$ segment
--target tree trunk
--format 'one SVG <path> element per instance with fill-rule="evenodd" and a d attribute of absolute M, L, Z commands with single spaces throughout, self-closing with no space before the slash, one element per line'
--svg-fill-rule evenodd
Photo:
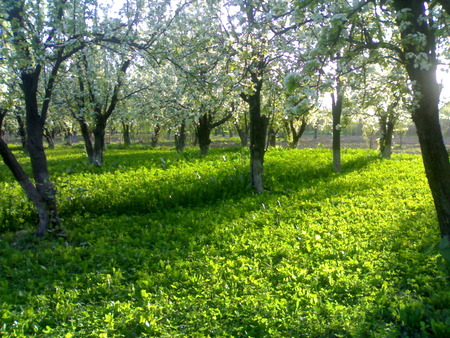
<path fill-rule="evenodd" d="M 398 19 L 398 25 L 404 27 L 401 31 L 402 36 L 403 60 L 413 87 L 414 96 L 416 100 L 412 116 L 418 135 L 426 174 L 434 202 L 440 227 L 441 237 L 445 240 L 450 240 L 450 169 L 449 156 L 444 142 L 439 119 L 439 103 L 440 89 L 436 77 L 437 64 L 435 28 L 430 26 L 432 19 L 428 18 L 428 10 L 423 1 L 394 0 L 393 4 L 397 12 L 407 9 L 408 15 Z M 428 56 L 426 67 L 415 65 L 416 57 Z M 426 38 L 426 43 L 417 44 L 415 41 L 411 42 L 410 36 L 420 35 Z M 444 7 L 448 15 L 450 15 L 450 6 L 448 2 L 440 1 L 441 5 L 445 3 Z"/>
<path fill-rule="evenodd" d="M 299 141 L 306 129 L 307 125 L 306 117 L 302 117 L 302 122 L 298 130 L 295 128 L 294 121 L 291 119 L 288 124 L 288 127 L 290 131 L 292 139 L 289 145 L 291 149 L 296 149 L 298 146 Z"/>
<path fill-rule="evenodd" d="M 250 126 L 250 166 L 252 187 L 257 193 L 261 193 L 264 191 L 263 178 L 263 168 L 267 130 L 269 123 L 269 118 L 266 116 L 261 114 L 261 93 L 263 81 L 256 72 L 250 72 L 251 78 L 254 85 L 254 90 L 251 95 L 241 94 L 241 97 L 249 104 Z M 264 65 L 262 61 L 258 66 L 258 71 L 262 72 Z"/>
<path fill-rule="evenodd" d="M 332 141 L 333 163 L 333 167 L 335 172 L 341 172 L 341 120 L 343 99 L 340 90 L 340 84 L 338 84 L 336 92 L 336 97 L 332 94 L 332 114 L 333 120 L 332 124 L 333 128 L 332 135 Z"/>
<path fill-rule="evenodd" d="M 268 146 L 275 147 L 276 145 L 276 138 L 278 131 L 279 130 L 274 130 L 273 127 L 270 127 L 268 131 Z"/>
<path fill-rule="evenodd" d="M 43 140 L 43 130 L 44 124 L 38 111 L 37 92 L 40 70 L 39 66 L 34 72 L 21 74 L 22 88 L 24 95 L 26 107 L 26 123 L 28 142 L 28 147 L 36 190 L 40 198 L 33 198 L 32 200 L 38 212 L 39 219 L 39 223 L 37 231 L 37 236 L 45 236 L 49 230 L 60 230 L 60 218 L 59 220 L 56 198 L 56 191 L 53 184 L 50 179 L 48 171 L 47 161 L 44 149 Z"/>
<path fill-rule="evenodd" d="M 24 171 L 11 151 L 4 140 L 0 137 L 0 154 L 4 162 L 10 170 L 13 175 L 26 194 L 28 198 L 33 204 L 37 210 L 39 221 L 37 235 L 41 237 L 45 235 L 49 224 L 50 224 L 54 214 L 50 213 L 46 204 L 42 198 L 41 193 L 37 190 L 35 186 Z"/>
<path fill-rule="evenodd" d="M 450 166 L 448 153 L 444 142 L 439 119 L 439 98 L 440 90 L 436 79 L 436 75 L 433 69 L 427 71 L 409 67 L 410 78 L 416 81 L 415 92 L 422 94 L 417 96 L 419 101 L 417 107 L 413 112 L 413 120 L 416 127 L 420 145 L 426 174 L 433 198 L 440 226 L 440 230 L 442 238 L 450 239 Z"/>
<path fill-rule="evenodd" d="M 235 126 L 239 137 L 241 142 L 241 146 L 243 147 L 247 147 L 248 145 L 249 133 L 249 129 L 246 124 L 244 127 L 245 128 L 241 128 L 238 123 L 235 123 Z"/>
<path fill-rule="evenodd" d="M 179 127 L 177 132 L 175 134 L 175 145 L 177 152 L 183 152 L 184 149 L 186 144 L 186 124 L 187 123 L 183 122 L 182 123 Z"/>
<path fill-rule="evenodd" d="M 122 132 L 123 130 L 123 135 L 124 145 L 128 146 L 131 145 L 130 129 L 130 125 L 128 123 L 124 122 L 122 122 L 122 128 L 123 126 Z"/>
<path fill-rule="evenodd" d="M 7 109 L 0 107 L 0 138 L 2 138 L 4 134 L 3 129 L 3 124 L 4 118 L 5 118 L 8 111 Z"/>
<path fill-rule="evenodd" d="M 102 114 L 97 114 L 95 123 L 95 127 L 93 131 L 94 137 L 94 143 L 92 161 L 94 165 L 99 167 L 103 165 L 104 159 L 105 142 L 106 126 L 106 119 Z"/>
<path fill-rule="evenodd" d="M 66 128 L 65 137 L 66 141 L 66 145 L 68 146 L 72 146 L 73 144 L 73 137 L 74 137 L 72 132 L 72 128 Z"/>
<path fill-rule="evenodd" d="M 156 147 L 157 146 L 160 134 L 161 128 L 159 124 L 157 124 L 154 129 L 154 133 L 151 138 L 151 145 L 152 147 Z"/>
<path fill-rule="evenodd" d="M 393 116 L 390 114 L 386 114 L 381 117 L 380 122 L 381 135 L 380 140 L 379 149 L 383 159 L 390 159 L 392 154 L 392 139 L 395 125 L 395 121 L 393 120 Z"/>
<path fill-rule="evenodd" d="M 204 155 L 208 154 L 211 142 L 210 136 L 213 129 L 218 127 L 222 125 L 229 120 L 232 116 L 231 112 L 222 117 L 223 118 L 213 123 L 213 116 L 215 115 L 215 111 L 210 110 L 201 116 L 196 124 L 196 139 L 199 143 L 201 154 Z M 225 136 L 223 128 L 222 130 L 223 135 Z"/>
<path fill-rule="evenodd" d="M 200 149 L 201 156 L 202 155 L 207 155 L 209 151 L 209 149 L 211 142 L 210 136 L 212 128 L 211 127 L 211 117 L 209 113 L 204 113 L 198 120 L 196 126 L 196 135 Z"/>
<path fill-rule="evenodd" d="M 27 153 L 28 153 L 28 149 L 26 133 L 26 129 L 25 124 L 21 115 L 19 112 L 16 112 L 16 118 L 18 125 L 18 133 L 21 140 L 22 147 L 24 152 Z"/>
<path fill-rule="evenodd" d="M 78 120 L 82 136 L 84 141 L 86 153 L 87 153 L 88 159 L 90 163 L 93 163 L 93 157 L 94 151 L 90 133 L 89 128 L 86 121 L 84 119 L 80 119 Z"/>
<path fill-rule="evenodd" d="M 47 142 L 50 149 L 54 149 L 55 147 L 55 134 L 54 130 L 51 130 L 51 131 L 46 128 L 44 128 L 44 136 Z"/>

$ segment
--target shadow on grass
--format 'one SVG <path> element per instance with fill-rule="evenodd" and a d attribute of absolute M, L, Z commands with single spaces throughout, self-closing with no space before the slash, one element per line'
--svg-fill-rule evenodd
<path fill-rule="evenodd" d="M 250 278 L 257 267 L 243 265 L 238 261 L 231 262 L 228 270 L 220 265 L 234 259 L 219 251 L 218 243 L 229 251 L 235 243 L 218 229 L 240 221 L 254 211 L 261 210 L 261 205 L 255 202 L 250 191 L 237 187 L 236 192 L 228 196 L 201 189 L 197 192 L 190 190 L 176 203 L 171 204 L 161 196 L 161 206 L 150 209 L 133 211 L 130 200 L 121 205 L 123 212 L 116 215 L 95 215 L 95 209 L 84 215 L 68 214 L 69 239 L 52 242 L 39 241 L 19 254 L 6 248 L 0 266 L 6 267 L 5 276 L 7 283 L 0 284 L 1 290 L 12 314 L 4 320 L 7 325 L 12 325 L 22 315 L 36 314 L 34 318 L 26 318 L 31 324 L 25 333 L 42 332 L 47 326 L 61 331 L 68 322 L 76 326 L 77 334 L 82 335 L 83 329 L 92 331 L 98 323 L 104 324 L 107 313 L 114 317 L 115 325 L 110 333 L 123 336 L 158 335 L 157 327 L 152 333 L 150 318 L 155 315 L 157 325 L 170 328 L 172 334 L 187 335 L 210 330 L 218 336 L 267 336 L 276 328 L 286 336 L 302 336 L 302 319 L 294 313 L 295 299 L 289 295 L 283 295 L 292 307 L 292 313 L 284 313 L 287 304 L 274 302 L 272 312 L 264 313 L 263 303 L 268 301 L 263 292 L 266 284 Z M 333 178 L 363 169 L 378 158 L 356 158 L 344 163 L 343 174 L 335 174 L 328 164 L 314 168 L 305 168 L 300 174 L 280 175 L 272 167 L 273 184 L 283 186 L 297 177 L 303 177 L 305 181 L 292 184 L 292 193 L 313 188 L 319 181 L 331 185 Z M 412 234 L 420 230 L 419 225 L 427 215 L 408 220 L 389 236 L 401 239 L 402 232 L 408 230 L 408 222 L 418 225 L 410 230 Z M 208 259 L 215 260 L 215 253 L 225 260 L 216 262 L 218 271 L 204 262 Z M 272 320 L 271 313 L 277 314 L 282 321 L 276 326 Z M 415 276 L 401 276 L 400 282 L 409 283 Z M 227 205 L 245 206 L 245 210 L 227 209 Z M 226 184 L 227 189 L 236 188 L 236 181 L 231 180 Z M 392 320 L 368 313 L 369 319 Z M 328 198 L 336 192 L 327 188 L 327 194 L 318 196 Z M 275 191 L 261 196 L 265 198 L 276 195 Z M 394 254 L 391 269 L 397 270 Z M 278 294 L 279 290 L 266 290 L 268 294 Z M 399 244 L 408 246 L 409 237 Z M 329 336 L 333 335 L 338 331 L 329 331 Z M 337 184 L 336 189 L 347 189 Z M 359 191 L 370 187 L 359 186 Z M 279 269 L 283 271 L 284 260 Z M 353 323 L 362 326 L 367 323 Z M 408 284 L 402 290 L 408 290 Z"/>
<path fill-rule="evenodd" d="M 226 156 L 242 156 L 231 173 L 229 167 L 215 172 L 214 176 L 209 176 L 206 171 L 204 177 L 195 177 L 194 169 L 180 174 L 172 175 L 169 181 L 162 176 L 160 181 L 147 181 L 143 178 L 138 186 L 133 185 L 136 189 L 127 190 L 124 196 L 113 197 L 121 190 L 117 186 L 117 191 L 110 191 L 110 196 L 100 195 L 96 196 L 94 192 L 78 187 L 73 196 L 66 196 L 67 199 L 61 202 L 61 215 L 68 217 L 74 213 L 90 214 L 135 215 L 168 210 L 178 207 L 187 208 L 210 205 L 228 200 L 235 201 L 252 194 L 248 169 L 246 163 L 248 161 L 247 154 L 238 153 L 232 150 L 216 150 L 211 156 L 202 158 L 202 164 L 209 160 L 216 161 L 219 155 L 226 161 Z M 344 163 L 344 171 L 340 174 L 334 173 L 329 164 L 305 167 L 300 170 L 288 170 L 282 165 L 278 166 L 276 162 L 269 165 L 267 177 L 267 191 L 273 193 L 289 194 L 292 192 L 312 188 L 319 182 L 331 181 L 338 175 L 344 175 L 363 168 L 379 158 L 372 156 L 360 156 Z M 336 193 L 343 188 L 336 186 Z M 170 169 L 176 171 L 176 164 Z M 193 155 L 185 153 L 184 157 Z M 104 189 L 101 185 L 96 189 Z M 212 164 L 218 166 L 217 162 Z"/>

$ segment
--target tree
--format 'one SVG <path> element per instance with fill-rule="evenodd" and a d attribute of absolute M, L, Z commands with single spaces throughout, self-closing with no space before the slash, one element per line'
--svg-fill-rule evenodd
<path fill-rule="evenodd" d="M 381 135 L 379 141 L 379 149 L 383 158 L 390 159 L 392 152 L 392 140 L 394 131 L 399 121 L 411 108 L 411 98 L 408 90 L 404 72 L 399 71 L 398 67 L 391 69 L 387 74 L 382 71 L 374 72 L 370 84 L 373 88 L 369 95 L 374 96 L 371 104 L 378 118 Z"/>
<path fill-rule="evenodd" d="M 80 16 L 84 18 L 88 5 L 83 2 L 62 0 L 45 3 L 21 0 L 4 0 L 0 6 L 0 16 L 6 20 L 2 28 L 2 35 L 4 50 L 7 67 L 18 75 L 25 103 L 26 119 L 27 143 L 35 183 L 28 177 L 7 146 L 2 140 L 0 144 L 1 154 L 5 163 L 11 171 L 37 209 L 39 222 L 36 234 L 43 237 L 49 230 L 58 231 L 60 227 L 55 189 L 50 177 L 43 142 L 43 132 L 57 75 L 63 62 L 80 50 L 86 45 L 84 20 L 78 21 Z M 40 103 L 38 98 L 39 87 L 44 92 L 43 99 Z"/>
<path fill-rule="evenodd" d="M 298 33 L 303 45 L 302 61 L 311 64 L 317 72 L 318 81 L 323 93 L 328 92 L 331 97 L 332 137 L 333 168 L 337 172 L 341 172 L 341 131 L 344 125 L 342 121 L 345 108 L 344 102 L 351 75 L 355 75 L 355 70 L 363 66 L 367 61 L 359 57 L 358 53 L 348 53 L 349 42 L 347 38 L 352 36 L 353 32 L 358 28 L 359 22 L 349 22 L 345 14 L 352 6 L 346 1 L 337 1 L 325 3 L 313 1 L 306 4 L 309 11 L 307 15 L 313 19 Z M 305 9 L 298 9 L 297 12 L 302 11 Z"/>
<path fill-rule="evenodd" d="M 195 135 L 195 142 L 199 145 L 201 154 L 207 155 L 211 142 L 211 132 L 230 120 L 233 115 L 232 102 L 237 81 L 233 72 L 236 67 L 234 60 L 230 56 L 230 45 L 220 19 L 219 14 L 218 4 L 198 2 L 192 5 L 175 20 L 176 30 L 171 35 L 173 51 L 167 58 L 173 65 L 177 75 L 177 84 L 183 88 L 183 106 L 186 112 L 186 123 L 193 122 Z"/>
<path fill-rule="evenodd" d="M 440 89 L 436 77 L 437 66 L 439 62 L 437 45 L 440 31 L 439 17 L 446 13 L 445 19 L 448 20 L 450 13 L 450 2 L 444 0 L 433 2 L 414 0 L 394 0 L 392 5 L 396 16 L 396 22 L 400 32 L 399 56 L 408 74 L 411 84 L 414 97 L 414 106 L 412 112 L 412 117 L 417 129 L 425 170 L 436 208 L 442 237 L 448 241 L 450 240 L 450 164 L 448 155 L 441 131 L 439 119 L 439 103 Z"/>
<path fill-rule="evenodd" d="M 439 106 L 440 88 L 436 78 L 436 72 L 440 57 L 448 53 L 448 26 L 450 15 L 450 3 L 446 0 L 442 0 L 433 2 L 421 0 L 394 0 L 377 2 L 367 1 L 345 6 L 334 4 L 326 17 L 331 27 L 339 33 L 334 41 L 346 41 L 350 43 L 346 53 L 354 54 L 364 50 L 369 51 L 383 49 L 390 52 L 391 60 L 398 62 L 403 66 L 408 76 L 408 85 L 413 97 L 413 105 L 411 113 L 418 134 L 425 170 L 437 213 L 442 238 L 447 241 L 450 239 L 450 166 L 448 153 L 445 146 L 440 126 L 439 115 Z M 356 21 L 355 30 L 356 34 L 342 34 L 343 26 Z"/>
<path fill-rule="evenodd" d="M 17 74 L 23 96 L 26 120 L 27 147 L 29 152 L 34 182 L 26 174 L 4 141 L 0 142 L 0 150 L 3 160 L 36 208 L 39 220 L 36 236 L 44 236 L 49 232 L 60 233 L 61 227 L 56 198 L 56 190 L 50 178 L 43 141 L 45 127 L 53 94 L 62 65 L 74 55 L 88 46 L 111 37 L 115 28 L 110 25 L 99 26 L 92 24 L 101 21 L 97 15 L 97 2 L 93 0 L 58 0 L 54 1 L 14 0 L 5 0 L 0 5 L 0 16 L 4 21 L 2 28 L 2 60 L 6 60 L 6 67 L 11 74 Z M 38 100 L 39 93 L 43 93 L 42 100 Z"/>
<path fill-rule="evenodd" d="M 240 104 L 236 104 L 237 108 L 233 108 L 237 113 L 235 114 L 235 118 L 233 122 L 234 127 L 235 127 L 237 132 L 240 139 L 241 145 L 243 147 L 247 147 L 248 145 L 249 137 L 250 125 L 248 115 L 248 109 L 241 109 Z"/>
<path fill-rule="evenodd" d="M 131 58 L 127 54 L 123 57 L 118 57 L 114 54 L 103 54 L 104 51 L 94 48 L 88 53 L 84 52 L 79 60 L 77 78 L 79 93 L 76 104 L 80 105 L 79 110 L 74 116 L 80 124 L 80 128 L 84 139 L 87 153 L 90 162 L 97 166 L 102 166 L 104 161 L 105 139 L 105 135 L 107 123 L 119 102 L 124 96 L 122 89 L 125 83 L 125 75 L 132 62 Z M 86 122 L 91 118 L 93 122 L 93 130 L 94 142 L 92 142 L 89 129 Z"/>
<path fill-rule="evenodd" d="M 256 192 L 260 193 L 264 191 L 263 178 L 263 167 L 266 145 L 267 129 L 269 125 L 269 116 L 266 115 L 267 111 L 262 110 L 263 85 L 270 73 L 270 69 L 285 52 L 289 45 L 284 38 L 289 31 L 297 27 L 289 21 L 289 15 L 291 8 L 289 3 L 281 0 L 269 2 L 259 1 L 241 0 L 236 2 L 230 2 L 227 13 L 228 21 L 226 27 L 229 37 L 233 40 L 234 56 L 239 63 L 242 75 L 242 89 L 240 96 L 248 106 L 250 134 L 250 169 L 252 186 Z"/>
<path fill-rule="evenodd" d="M 285 105 L 285 128 L 290 138 L 289 144 L 290 148 L 297 148 L 300 139 L 306 129 L 308 116 L 310 112 L 314 110 L 318 105 L 318 94 L 312 83 L 313 81 L 310 74 L 293 72 L 287 75 L 284 80 L 284 90 L 287 97 Z M 304 64 L 303 70 L 310 70 Z"/>

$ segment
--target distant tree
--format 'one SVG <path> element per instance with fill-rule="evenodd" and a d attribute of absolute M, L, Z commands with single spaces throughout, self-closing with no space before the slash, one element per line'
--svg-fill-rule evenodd
<path fill-rule="evenodd" d="M 105 139 L 106 127 L 109 119 L 115 111 L 117 105 L 124 95 L 122 90 L 125 84 L 125 79 L 126 73 L 130 66 L 132 61 L 127 54 L 125 57 L 117 57 L 113 54 L 107 55 L 103 54 L 104 51 L 94 49 L 87 54 L 85 50 L 82 56 L 78 59 L 79 65 L 76 76 L 78 84 L 79 94 L 76 104 L 80 105 L 80 108 L 74 116 L 80 124 L 80 128 L 84 139 L 87 153 L 90 162 L 97 166 L 102 166 L 104 161 Z M 93 121 L 92 131 L 94 138 L 94 142 L 92 142 L 89 129 L 87 125 L 89 120 Z"/>
<path fill-rule="evenodd" d="M 267 131 L 271 118 L 266 114 L 271 110 L 263 110 L 262 105 L 264 93 L 264 84 L 270 75 L 270 69 L 276 65 L 276 60 L 288 53 L 289 45 L 287 36 L 289 32 L 298 26 L 292 23 L 289 16 L 293 6 L 288 2 L 282 0 L 278 1 L 273 1 L 267 4 L 263 1 L 240 0 L 227 2 L 225 7 L 227 11 L 222 14 L 228 18 L 226 28 L 234 50 L 233 54 L 238 62 L 242 80 L 240 97 L 248 106 L 248 110 L 250 134 L 250 168 L 252 187 L 258 194 L 264 191 L 263 178 L 263 166 L 266 147 Z"/>
<path fill-rule="evenodd" d="M 318 94 L 311 82 L 311 76 L 300 73 L 289 73 L 284 80 L 284 89 L 286 96 L 284 123 L 285 123 L 285 129 L 289 136 L 289 144 L 290 148 L 297 148 L 299 141 L 306 129 L 309 113 L 318 107 Z"/>

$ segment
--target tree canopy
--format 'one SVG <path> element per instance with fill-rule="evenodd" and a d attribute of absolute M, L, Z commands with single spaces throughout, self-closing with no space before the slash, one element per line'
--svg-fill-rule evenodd
<path fill-rule="evenodd" d="M 33 180 L 26 175 L 3 139 L 0 146 L 2 157 L 37 208 L 40 218 L 38 235 L 60 226 L 54 189 L 46 160 L 43 139 L 51 139 L 51 126 L 68 133 L 76 124 L 83 135 L 89 160 L 96 165 L 103 165 L 106 125 L 121 120 L 124 131 L 141 122 L 151 125 L 159 132 L 161 125 L 177 132 L 181 152 L 187 128 L 193 129 L 203 154 L 208 152 L 211 130 L 234 121 L 244 141 L 249 130 L 251 186 L 259 193 L 264 190 L 263 173 L 264 154 L 270 138 L 282 129 L 289 135 L 292 147 L 296 145 L 307 124 L 316 121 L 332 120 L 334 167 L 340 171 L 340 132 L 348 120 L 372 122 L 375 118 L 381 133 L 380 150 L 385 158 L 390 156 L 392 135 L 398 121 L 410 115 L 417 129 L 427 176 L 434 199 L 443 237 L 450 237 L 450 167 L 439 120 L 441 87 L 437 79 L 437 71 L 450 62 L 449 33 L 450 5 L 448 1 L 391 0 L 385 1 L 258 0 L 206 1 L 126 0 L 117 9 L 98 0 L 5 0 L 0 5 L 1 30 L 0 79 L 0 121 L 17 111 L 17 124 L 24 117 L 23 128 L 33 170 Z"/>

